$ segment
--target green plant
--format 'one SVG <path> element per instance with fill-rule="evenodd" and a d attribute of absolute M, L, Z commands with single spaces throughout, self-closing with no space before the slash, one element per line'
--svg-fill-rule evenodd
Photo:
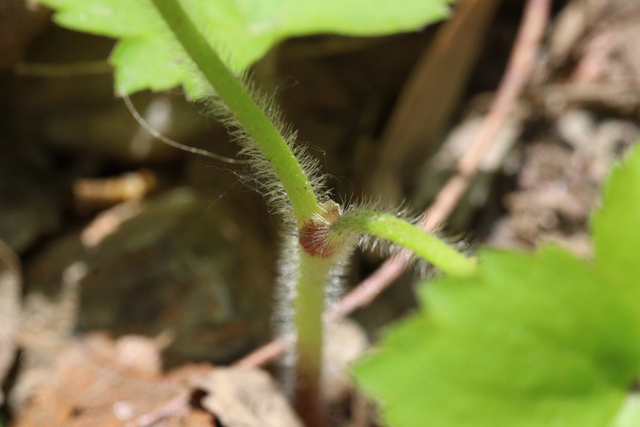
<path fill-rule="evenodd" d="M 466 278 L 450 276 L 421 287 L 420 294 L 423 309 L 411 318 L 388 331 L 379 351 L 355 367 L 356 376 L 362 386 L 383 402 L 383 415 L 389 425 L 400 427 L 424 425 L 443 426 L 590 426 L 629 425 L 639 418 L 637 398 L 632 396 L 629 407 L 616 417 L 640 373 L 640 288 L 637 258 L 640 251 L 640 149 L 636 149 L 626 164 L 614 170 L 604 189 L 602 208 L 594 215 L 592 223 L 595 257 L 586 263 L 559 247 L 546 247 L 534 254 L 482 250 L 479 254 L 479 267 L 474 274 Z"/>
<path fill-rule="evenodd" d="M 473 275 L 477 267 L 474 259 L 469 259 L 409 222 L 394 215 L 352 207 L 345 211 L 329 198 L 315 160 L 294 144 L 295 137 L 268 105 L 269 101 L 249 84 L 246 77 L 236 78 L 228 67 L 243 68 L 276 41 L 286 36 L 318 31 L 336 31 L 349 34 L 379 34 L 416 28 L 446 14 L 448 0 L 412 0 L 399 9 L 393 0 L 380 1 L 374 6 L 362 1 L 301 2 L 290 0 L 228 3 L 167 0 L 42 0 L 57 9 L 57 21 L 69 27 L 121 38 L 111 58 L 116 70 L 116 90 L 124 95 L 145 88 L 163 90 L 181 83 L 192 98 L 214 97 L 214 114 L 228 126 L 238 130 L 234 133 L 253 169 L 253 178 L 262 189 L 267 200 L 282 214 L 290 237 L 283 264 L 289 269 L 284 276 L 295 282 L 294 322 L 297 339 L 296 350 L 296 407 L 308 425 L 324 425 L 320 399 L 320 384 L 322 353 L 322 317 L 325 284 L 340 274 L 342 267 L 363 233 L 382 238 L 410 249 L 448 274 L 463 277 Z M 212 46 L 218 44 L 229 50 L 231 60 L 223 62 Z M 253 31 L 246 31 L 246 25 L 237 15 L 252 19 Z M 274 16 L 274 10 L 278 12 L 276 21 L 261 18 Z"/>

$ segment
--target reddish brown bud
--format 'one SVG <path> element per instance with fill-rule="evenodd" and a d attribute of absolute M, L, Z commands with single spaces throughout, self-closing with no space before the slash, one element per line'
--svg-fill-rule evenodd
<path fill-rule="evenodd" d="M 327 230 L 331 222 L 338 218 L 340 214 L 340 206 L 333 202 L 326 202 L 331 203 L 323 216 L 326 222 L 318 222 L 314 220 L 307 221 L 299 231 L 298 237 L 300 245 L 306 253 L 314 257 L 328 258 L 334 255 L 337 249 L 336 244 L 332 244 L 327 241 Z"/>
<path fill-rule="evenodd" d="M 304 251 L 314 257 L 318 257 L 327 258 L 332 256 L 335 252 L 335 245 L 329 245 L 326 241 L 326 234 L 328 225 L 324 224 L 319 224 L 312 221 L 312 222 L 305 224 L 299 232 L 299 242 Z"/>

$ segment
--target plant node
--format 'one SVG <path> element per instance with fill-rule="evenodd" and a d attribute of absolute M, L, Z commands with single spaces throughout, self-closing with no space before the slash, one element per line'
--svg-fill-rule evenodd
<path fill-rule="evenodd" d="M 321 204 L 323 214 L 310 219 L 304 222 L 299 230 L 298 238 L 301 248 L 309 255 L 313 257 L 325 258 L 329 258 L 335 255 L 340 245 L 334 242 L 329 242 L 327 238 L 327 231 L 332 223 L 341 216 L 342 210 L 340 205 L 331 200 L 329 200 Z"/>

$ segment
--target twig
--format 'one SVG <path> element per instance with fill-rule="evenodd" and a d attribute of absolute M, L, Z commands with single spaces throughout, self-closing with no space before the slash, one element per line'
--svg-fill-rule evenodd
<path fill-rule="evenodd" d="M 439 28 L 429 46 L 418 60 L 411 74 L 404 86 L 377 145 L 373 167 L 369 167 L 368 188 L 379 194 L 384 194 L 384 200 L 399 202 L 401 190 L 399 171 L 403 169 L 402 165 L 412 158 L 426 156 L 437 144 L 435 143 L 447 128 L 448 124 L 464 94 L 465 88 L 482 52 L 481 47 L 499 5 L 500 0 L 462 0 L 458 2 L 454 16 Z"/>
<path fill-rule="evenodd" d="M 422 228 L 426 231 L 431 231 L 448 218 L 466 191 L 477 172 L 484 152 L 509 114 L 510 108 L 520 95 L 526 84 L 531 73 L 549 18 L 551 0 L 527 0 L 520 28 L 505 73 L 497 90 L 496 96 L 478 133 L 461 159 L 458 168 L 457 174 L 448 181 L 439 192 L 434 202 L 423 214 L 420 221 Z M 388 259 L 371 275 L 362 282 L 339 302 L 325 313 L 325 321 L 332 321 L 346 316 L 354 311 L 367 305 L 401 275 L 406 266 L 405 255 L 401 253 Z M 286 347 L 283 341 L 276 340 L 257 350 L 234 364 L 238 366 L 260 366 L 268 363 L 280 355 Z"/>
<path fill-rule="evenodd" d="M 287 348 L 286 342 L 281 338 L 277 338 L 253 351 L 252 353 L 233 363 L 233 365 L 239 367 L 257 367 L 265 365 L 279 357 Z M 288 344 L 293 345 L 293 341 Z"/>
<path fill-rule="evenodd" d="M 148 427 L 156 424 L 160 424 L 161 421 L 170 417 L 184 417 L 188 415 L 191 410 L 189 403 L 189 396 L 185 394 L 182 394 L 144 414 L 139 416 L 130 422 L 126 424 L 126 427 Z"/>

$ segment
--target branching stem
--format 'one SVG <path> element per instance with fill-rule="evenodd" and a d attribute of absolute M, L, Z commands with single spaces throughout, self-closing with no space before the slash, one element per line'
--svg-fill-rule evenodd
<path fill-rule="evenodd" d="M 321 218 L 327 213 L 317 199 L 308 177 L 290 148 L 277 129 L 238 80 L 232 74 L 195 26 L 177 0 L 152 0 L 173 33 L 209 83 L 251 137 L 269 163 L 283 186 L 294 212 L 299 230 L 312 222 L 313 218 Z M 325 283 L 331 264 L 331 259 L 310 256 L 300 249 L 301 256 L 299 268 L 300 275 L 297 287 L 297 297 L 295 303 L 295 324 L 297 336 L 297 367 L 296 404 L 299 413 L 309 427 L 322 427 L 324 423 L 320 393 L 320 384 L 322 361 L 322 316 Z"/>
<path fill-rule="evenodd" d="M 450 275 L 460 276 L 473 274 L 476 268 L 476 261 L 465 257 L 434 236 L 423 232 L 414 225 L 392 215 L 369 211 L 355 211 L 341 214 L 339 206 L 329 201 L 319 202 L 314 189 L 304 169 L 279 131 L 241 83 L 229 70 L 203 36 L 177 0 L 152 0 L 168 26 L 205 78 L 261 151 L 281 183 L 291 204 L 298 225 L 298 280 L 294 305 L 294 320 L 297 338 L 296 405 L 299 413 L 308 427 L 325 427 L 321 398 L 321 379 L 323 335 L 322 316 L 325 286 L 340 250 L 355 233 L 366 233 L 386 239 L 412 250 Z"/>
<path fill-rule="evenodd" d="M 386 239 L 396 244 L 409 249 L 447 274 L 453 276 L 466 276 L 471 275 L 476 271 L 477 262 L 475 258 L 468 258 L 454 249 L 442 240 L 431 234 L 424 232 L 416 226 L 405 220 L 389 214 L 365 210 L 353 210 L 345 213 L 332 224 L 328 233 L 328 240 L 338 243 L 347 239 L 354 233 L 368 234 Z"/>

